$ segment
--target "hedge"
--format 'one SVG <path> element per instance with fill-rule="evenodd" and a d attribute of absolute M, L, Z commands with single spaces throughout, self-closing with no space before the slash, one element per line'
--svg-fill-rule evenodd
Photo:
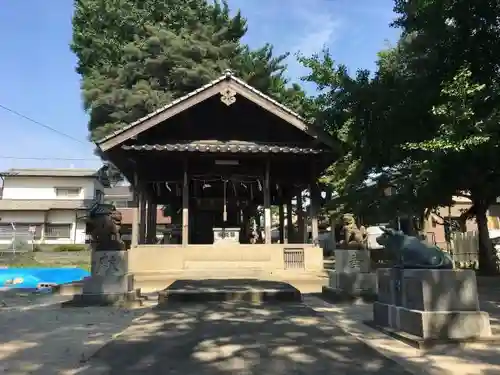
<path fill-rule="evenodd" d="M 58 245 L 53 248 L 52 251 L 57 252 L 77 252 L 86 251 L 90 250 L 88 245 L 80 244 L 61 244 L 63 245 Z"/>

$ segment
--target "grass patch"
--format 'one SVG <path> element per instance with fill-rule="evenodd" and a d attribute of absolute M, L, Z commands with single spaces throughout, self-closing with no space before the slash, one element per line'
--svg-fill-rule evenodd
<path fill-rule="evenodd" d="M 5 253 L 0 255 L 0 266 L 5 266 L 15 268 L 55 268 L 68 267 L 81 268 L 90 271 L 90 259 L 84 260 L 80 258 L 72 259 L 67 257 L 55 258 L 48 260 L 42 262 L 36 259 L 36 253 L 9 254 Z"/>

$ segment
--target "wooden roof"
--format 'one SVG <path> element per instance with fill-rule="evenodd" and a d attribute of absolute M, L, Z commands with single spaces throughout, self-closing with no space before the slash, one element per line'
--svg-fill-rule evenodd
<path fill-rule="evenodd" d="M 96 143 L 101 150 L 105 152 L 115 147 L 120 145 L 126 141 L 178 114 L 185 111 L 199 103 L 216 95 L 220 95 L 224 96 L 228 91 L 241 96 L 249 100 L 263 109 L 275 115 L 295 127 L 308 134 L 319 142 L 323 144 L 331 151 L 337 151 L 338 146 L 334 139 L 324 132 L 307 123 L 300 115 L 249 85 L 240 79 L 234 76 L 230 71 L 226 71 L 225 74 L 198 89 L 143 117 L 123 128 L 116 131 L 97 141 Z"/>

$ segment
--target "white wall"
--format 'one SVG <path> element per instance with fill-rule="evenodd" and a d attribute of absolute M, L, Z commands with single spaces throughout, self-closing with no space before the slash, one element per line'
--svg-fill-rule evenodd
<path fill-rule="evenodd" d="M 0 211 L 0 223 L 10 223 L 12 222 L 17 223 L 34 224 L 39 223 L 43 223 L 45 219 L 45 211 Z"/>
<path fill-rule="evenodd" d="M 30 177 L 16 176 L 14 177 L 5 177 L 3 188 L 3 199 L 28 199 L 32 200 L 47 199 L 79 200 L 88 199 L 94 199 L 96 187 L 102 191 L 103 187 L 96 179 L 85 177 Z M 81 191 L 79 197 L 57 197 L 55 187 L 80 187 Z"/>

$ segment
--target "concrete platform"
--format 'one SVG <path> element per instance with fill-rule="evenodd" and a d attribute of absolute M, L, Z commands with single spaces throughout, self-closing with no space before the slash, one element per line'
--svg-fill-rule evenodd
<path fill-rule="evenodd" d="M 272 281 L 265 281 L 254 279 L 208 279 L 206 280 L 177 280 L 164 290 L 159 292 L 159 307 L 174 302 L 196 303 L 203 302 L 212 302 L 245 301 L 259 304 L 267 302 L 299 302 L 303 299 L 300 291 L 287 283 Z"/>
<path fill-rule="evenodd" d="M 369 327 L 375 329 L 388 336 L 398 340 L 417 349 L 423 350 L 430 349 L 441 346 L 460 345 L 475 343 L 497 344 L 500 343 L 500 335 L 495 335 L 484 337 L 474 337 L 457 339 L 445 338 L 440 339 L 428 338 L 423 338 L 406 332 L 383 326 L 378 325 L 373 321 L 368 321 L 362 322 Z"/>

